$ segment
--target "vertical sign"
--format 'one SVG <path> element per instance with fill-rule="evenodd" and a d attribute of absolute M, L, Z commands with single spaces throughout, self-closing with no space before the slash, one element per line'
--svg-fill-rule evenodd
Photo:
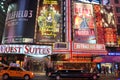
<path fill-rule="evenodd" d="M 93 14 L 93 8 L 91 4 L 86 4 L 74 2 L 73 5 L 74 5 L 73 8 L 74 12 L 73 10 L 73 21 L 74 19 L 73 28 L 73 40 L 74 42 L 85 43 L 95 44 L 96 43 L 95 28 Z"/>
<path fill-rule="evenodd" d="M 37 0 L 15 0 L 11 2 L 8 6 L 7 17 L 6 16 L 5 26 L 3 38 L 2 43 L 31 43 L 33 42 L 34 34 L 34 29 L 36 14 L 37 4 Z"/>
<path fill-rule="evenodd" d="M 117 37 L 116 39 L 117 35 L 116 37 L 117 33 L 117 30 L 114 17 L 113 10 L 112 6 L 102 6 L 101 9 L 102 7 L 101 11 L 102 17 L 102 21 L 104 29 L 105 40 L 105 44 L 108 46 L 115 46 L 117 43 Z"/>
<path fill-rule="evenodd" d="M 101 10 L 101 6 L 96 4 L 96 5 L 93 6 L 95 18 L 96 28 L 97 32 L 96 30 L 97 38 L 97 43 L 101 44 L 105 44 L 104 31 L 102 23 L 102 19 Z"/>
<path fill-rule="evenodd" d="M 61 21 L 62 18 L 61 13 L 61 9 L 62 5 L 61 7 L 62 3 L 61 5 L 62 0 L 61 1 L 59 0 L 40 0 L 39 3 L 39 7 L 37 21 L 37 37 L 36 35 L 37 42 L 43 42 L 41 43 L 51 42 L 51 43 L 53 42 L 60 41 L 62 32 Z"/>

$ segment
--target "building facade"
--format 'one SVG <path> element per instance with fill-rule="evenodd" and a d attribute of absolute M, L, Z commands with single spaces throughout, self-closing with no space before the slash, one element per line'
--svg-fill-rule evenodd
<path fill-rule="evenodd" d="M 11 62 L 19 63 L 23 67 L 27 66 L 27 67 L 31 64 L 33 64 L 31 69 L 35 71 L 44 71 L 44 68 L 49 67 L 54 67 L 60 69 L 70 69 L 74 68 L 79 69 L 84 67 L 85 68 L 96 67 L 101 71 L 102 67 L 108 67 L 109 69 L 114 68 L 116 69 L 115 65 L 117 65 L 114 59 L 115 58 L 114 56 L 113 61 L 109 62 L 105 60 L 107 55 L 110 60 L 109 55 L 119 55 L 119 51 L 115 50 L 120 48 L 119 47 L 119 26 L 118 28 L 119 22 L 119 7 L 117 6 L 115 7 L 107 4 L 111 3 L 113 2 L 108 2 L 104 0 L 103 0 L 104 2 L 97 0 L 58 0 L 54 1 L 46 0 L 10 0 L 8 4 L 8 10 L 5 24 L 5 28 L 2 41 L 2 45 L 0 47 L 0 52 L 2 56 L 1 60 L 3 62 L 2 58 L 5 59 L 4 62 L 10 62 L 6 64 L 8 64 Z M 119 4 L 119 0 L 115 0 L 116 2 L 115 3 Z M 38 58 L 38 56 L 44 56 L 44 58 Z M 37 68 L 33 67 L 37 65 Z M 114 14 L 115 10 L 117 12 Z M 105 5 L 100 5 L 100 4 L 104 4 Z"/>

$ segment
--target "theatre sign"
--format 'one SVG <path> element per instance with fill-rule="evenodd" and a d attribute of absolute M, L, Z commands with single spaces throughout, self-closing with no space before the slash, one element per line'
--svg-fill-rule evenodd
<path fill-rule="evenodd" d="M 108 53 L 106 49 L 104 44 L 89 44 L 77 43 L 73 43 L 73 54 L 85 54 L 98 55 L 107 55 Z"/>
<path fill-rule="evenodd" d="M 8 53 L 21 54 L 26 54 L 39 55 L 50 55 L 52 52 L 52 46 L 38 45 L 17 45 L 13 44 L 15 45 L 0 45 L 0 53 Z"/>

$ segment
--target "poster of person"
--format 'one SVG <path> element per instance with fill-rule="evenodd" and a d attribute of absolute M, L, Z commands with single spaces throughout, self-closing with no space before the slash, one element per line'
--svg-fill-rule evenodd
<path fill-rule="evenodd" d="M 14 0 L 9 3 L 6 17 L 4 32 L 3 36 L 2 43 L 33 43 L 34 34 L 35 26 L 34 28 L 35 24 L 36 16 L 37 4 L 37 0 L 33 1 L 34 0 Z"/>
<path fill-rule="evenodd" d="M 87 43 L 92 43 L 92 44 L 96 43 L 96 41 L 95 37 L 96 39 L 95 34 L 95 28 L 93 14 L 93 8 L 91 4 L 87 4 L 74 2 L 74 4 L 73 9 L 74 7 L 73 11 L 74 9 L 73 13 L 73 17 L 74 21 L 73 26 L 74 32 L 73 36 L 74 34 L 74 42 Z"/>
<path fill-rule="evenodd" d="M 60 37 L 62 36 L 60 36 L 62 31 L 61 28 L 62 30 L 61 25 L 61 1 L 63 0 L 59 1 L 61 0 L 51 0 L 53 1 L 49 0 L 40 0 L 39 5 L 38 15 L 37 20 L 37 26 L 38 26 L 37 30 L 38 32 L 37 37 L 37 41 L 40 42 L 53 42 L 60 41 Z"/>
<path fill-rule="evenodd" d="M 101 6 L 101 10 L 102 18 L 103 27 L 116 27 L 115 22 L 114 13 L 113 15 L 113 10 L 112 6 Z"/>
<path fill-rule="evenodd" d="M 104 32 L 105 40 L 105 44 L 108 46 L 116 46 L 117 44 L 117 35 L 116 37 L 117 32 L 117 28 L 115 23 L 115 19 L 113 11 L 113 7 L 109 5 L 107 6 L 101 6 L 101 12 L 102 18 L 102 22 L 104 29 L 105 34 Z"/>

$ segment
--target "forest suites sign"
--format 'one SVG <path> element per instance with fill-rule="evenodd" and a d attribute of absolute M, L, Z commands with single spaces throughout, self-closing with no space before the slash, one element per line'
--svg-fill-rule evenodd
<path fill-rule="evenodd" d="M 42 55 L 42 54 L 46 55 L 50 55 L 52 51 L 52 47 L 51 46 L 47 46 L 43 45 L 44 46 L 40 45 L 42 46 L 34 45 L 0 45 L 0 53 L 13 53 L 26 54 L 38 55 Z"/>

